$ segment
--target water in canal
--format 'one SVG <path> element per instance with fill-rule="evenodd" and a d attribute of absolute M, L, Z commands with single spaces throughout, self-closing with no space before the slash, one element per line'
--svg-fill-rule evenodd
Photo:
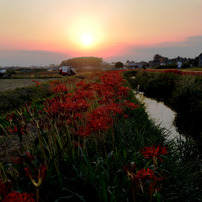
<path fill-rule="evenodd" d="M 174 125 L 174 121 L 176 114 L 175 112 L 165 105 L 164 104 L 163 102 L 158 102 L 155 100 L 144 96 L 143 93 L 139 92 L 141 93 L 136 93 L 136 97 L 140 102 L 144 103 L 146 112 L 149 116 L 149 118 L 153 120 L 155 124 L 163 128 L 167 131 L 168 135 L 167 139 L 170 140 L 176 140 L 178 139 L 185 140 L 184 136 L 178 133 L 176 126 Z"/>

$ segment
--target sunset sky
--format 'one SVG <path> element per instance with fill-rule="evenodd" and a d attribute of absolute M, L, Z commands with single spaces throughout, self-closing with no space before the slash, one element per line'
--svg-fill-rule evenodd
<path fill-rule="evenodd" d="M 89 56 L 101 57 L 106 61 L 120 61 L 133 60 L 138 62 L 142 60 L 147 61 L 152 60 L 155 53 L 172 58 L 179 56 L 194 58 L 198 56 L 202 51 L 202 0 L 101 0 L 33 0 L 0 0 L 0 66 L 19 65 L 23 66 L 38 65 L 48 65 L 52 63 L 59 64 L 63 60 L 74 57 Z"/>

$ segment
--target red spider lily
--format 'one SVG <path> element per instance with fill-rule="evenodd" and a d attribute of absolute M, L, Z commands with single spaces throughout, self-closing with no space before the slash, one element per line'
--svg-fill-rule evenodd
<path fill-rule="evenodd" d="M 133 197 L 135 198 L 134 192 L 134 188 L 135 188 L 137 193 L 139 189 L 143 193 L 148 192 L 149 194 L 153 194 L 155 191 L 155 193 L 160 190 L 161 187 L 158 181 L 162 180 L 162 178 L 158 178 L 151 169 L 147 168 L 146 169 L 144 168 L 136 172 L 135 171 L 136 164 L 131 165 L 131 164 L 128 166 L 124 166 L 124 170 L 126 173 L 132 184 Z"/>
<path fill-rule="evenodd" d="M 168 152 L 166 148 L 167 147 L 162 147 L 161 145 L 157 146 L 154 145 L 150 147 L 146 147 L 140 152 L 146 157 L 144 158 L 148 158 L 148 159 L 156 157 L 157 158 L 162 161 L 160 162 L 164 161 L 159 157 L 162 155 L 168 154 Z"/>
<path fill-rule="evenodd" d="M 93 89 L 93 86 L 94 84 L 90 82 L 88 83 L 87 83 L 83 81 L 80 82 L 76 84 L 77 88 L 77 91 L 88 91 Z"/>
<path fill-rule="evenodd" d="M 72 100 L 72 98 L 63 96 L 59 97 L 50 99 L 51 100 L 46 100 L 46 103 L 43 104 L 45 105 L 44 109 L 47 113 L 49 117 L 53 118 L 57 117 L 58 118 L 63 117 L 67 117 L 67 118 L 77 112 L 86 112 L 89 106 L 89 104 L 83 99 L 76 100 Z"/>
<path fill-rule="evenodd" d="M 90 135 L 91 131 L 89 126 L 85 126 L 87 127 L 85 128 L 81 126 L 80 126 L 77 131 L 76 134 L 77 135 L 82 137 L 86 137 Z"/>
<path fill-rule="evenodd" d="M 123 114 L 123 108 L 122 110 L 123 106 L 121 104 L 117 103 L 110 103 L 108 104 L 104 106 L 103 105 L 103 109 L 114 116 L 117 114 Z"/>
<path fill-rule="evenodd" d="M 99 94 L 97 95 L 101 95 L 102 90 L 103 86 L 103 85 L 99 83 L 95 83 L 93 86 L 93 90 Z"/>
<path fill-rule="evenodd" d="M 33 82 L 37 85 L 35 86 L 40 86 L 41 84 L 41 83 L 35 80 L 32 80 L 32 82 Z"/>
<path fill-rule="evenodd" d="M 92 132 L 95 131 L 106 131 L 111 127 L 113 123 L 113 119 L 110 116 L 109 111 L 107 111 L 106 112 L 105 107 L 102 106 L 98 108 L 93 111 L 87 115 L 87 118 L 88 126 L 91 130 Z"/>
<path fill-rule="evenodd" d="M 75 112 L 77 113 L 73 114 L 73 119 L 75 120 L 79 119 L 77 120 L 80 120 L 84 118 L 84 114 L 79 112 Z"/>
<path fill-rule="evenodd" d="M 54 93 L 59 94 L 63 94 L 68 92 L 68 90 L 66 86 L 67 85 L 65 85 L 62 83 L 57 83 L 57 85 L 54 84 L 56 83 L 51 83 L 52 85 L 51 84 L 51 89 Z"/>
<path fill-rule="evenodd" d="M 103 88 L 102 94 L 99 95 L 101 99 L 102 100 L 97 101 L 100 102 L 98 103 L 102 105 L 103 104 L 110 103 L 115 101 L 116 96 L 115 92 L 108 89 L 104 90 L 106 89 Z"/>
<path fill-rule="evenodd" d="M 157 182 L 163 179 L 162 178 L 158 178 L 151 169 L 147 168 L 145 169 L 143 168 L 136 173 L 135 178 L 136 188 L 138 191 L 139 187 L 143 193 L 147 190 L 150 195 L 154 193 L 154 192 L 157 193 L 160 189 L 161 188 L 159 183 Z"/>
<path fill-rule="evenodd" d="M 92 132 L 97 131 L 106 131 L 112 126 L 113 122 L 112 118 L 108 117 L 107 115 L 103 116 L 96 116 L 95 113 L 91 114 L 89 119 L 89 123 L 88 128 L 89 126 Z"/>
<path fill-rule="evenodd" d="M 27 126 L 26 125 L 22 126 L 23 125 L 17 125 L 20 127 L 14 126 L 13 128 L 9 128 L 7 129 L 9 132 L 14 134 L 18 132 L 19 133 L 24 134 Z"/>
<path fill-rule="evenodd" d="M 161 184 L 158 182 L 164 179 L 162 178 L 157 177 L 151 169 L 147 168 L 146 169 L 142 168 L 144 169 L 139 170 L 135 176 L 136 187 L 138 191 L 139 187 L 143 193 L 146 191 L 150 194 L 150 198 L 151 197 L 153 193 L 157 193 L 161 188 Z"/>
<path fill-rule="evenodd" d="M 82 99 L 87 100 L 91 100 L 95 99 L 95 94 L 93 90 L 78 90 L 80 91 L 76 91 L 72 97 L 72 100 L 77 100 Z"/>
<path fill-rule="evenodd" d="M 149 69 L 151 70 L 142 70 L 148 72 L 153 72 L 168 73 L 174 73 L 180 75 L 192 75 L 193 76 L 198 75 L 202 75 L 202 72 L 192 71 L 186 71 L 172 70 L 153 70 Z"/>
<path fill-rule="evenodd" d="M 86 84 L 86 82 L 82 81 L 78 82 L 76 85 L 77 87 L 81 87 L 81 88 L 85 86 Z"/>
<path fill-rule="evenodd" d="M 56 80 L 52 81 L 50 81 L 51 86 L 55 86 L 61 83 L 60 81 Z"/>
<path fill-rule="evenodd" d="M 14 128 L 10 128 L 7 130 L 11 133 L 17 133 L 17 126 L 12 127 Z"/>
<path fill-rule="evenodd" d="M 113 71 L 111 72 L 107 72 L 103 74 L 100 78 L 100 80 L 105 84 L 109 84 L 107 85 L 115 87 L 122 85 L 125 81 L 119 73 L 120 72 Z"/>
<path fill-rule="evenodd" d="M 0 202 L 2 198 L 3 199 L 11 190 L 12 183 L 8 181 L 6 182 L 4 182 L 0 180 Z"/>
<path fill-rule="evenodd" d="M 140 106 L 136 104 L 129 101 L 124 101 L 124 103 L 123 104 L 128 107 L 132 109 L 135 109 L 139 107 Z"/>
<path fill-rule="evenodd" d="M 128 95 L 129 88 L 127 87 L 120 86 L 118 92 L 118 97 L 119 99 L 123 99 L 127 97 Z"/>
<path fill-rule="evenodd" d="M 151 169 L 147 168 L 145 169 L 143 169 L 139 170 L 135 176 L 135 179 L 138 181 L 143 180 L 141 181 L 152 180 L 156 178 L 156 177 L 154 173 Z"/>
<path fill-rule="evenodd" d="M 3 202 L 35 202 L 34 197 L 33 199 L 33 194 L 23 193 L 21 193 L 13 191 L 9 193 L 2 201 Z"/>
<path fill-rule="evenodd" d="M 27 175 L 28 176 L 35 187 L 39 187 L 43 182 L 45 178 L 47 170 L 47 167 L 43 164 L 41 164 L 39 168 L 35 170 L 36 172 L 36 181 L 33 177 L 32 172 L 29 166 L 25 167 L 24 169 Z"/>

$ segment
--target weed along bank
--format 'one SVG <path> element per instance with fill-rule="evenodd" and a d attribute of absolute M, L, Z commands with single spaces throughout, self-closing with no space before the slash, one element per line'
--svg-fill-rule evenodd
<path fill-rule="evenodd" d="M 19 108 L 5 115 L 4 124 L 0 124 L 1 134 L 5 139 L 1 143 L 4 147 L 6 160 L 0 164 L 0 173 L 1 201 L 7 201 L 13 199 L 36 201 L 104 201 L 182 201 L 186 200 L 197 201 L 202 198 L 201 175 L 199 163 L 192 155 L 192 146 L 190 142 L 181 142 L 173 147 L 173 142 L 165 140 L 165 131 L 150 120 L 143 106 L 135 97 L 133 92 L 125 78 L 125 71 L 110 71 L 95 73 L 78 77 L 74 76 L 48 82 L 49 88 L 52 93 L 38 102 L 30 102 Z M 4 143 L 12 145 L 16 140 L 20 143 L 14 155 Z M 29 142 L 25 141 L 25 137 L 29 137 Z M 17 140 L 11 139 L 15 136 Z"/>

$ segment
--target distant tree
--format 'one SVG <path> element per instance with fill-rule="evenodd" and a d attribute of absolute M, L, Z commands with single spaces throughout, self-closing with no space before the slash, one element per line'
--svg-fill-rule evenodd
<path fill-rule="evenodd" d="M 157 61 L 161 62 L 161 61 L 164 57 L 159 54 L 155 54 L 153 59 L 155 60 L 153 61 Z"/>
<path fill-rule="evenodd" d="M 101 66 L 101 65 L 103 61 L 103 59 L 102 58 L 94 57 L 78 57 L 74 58 L 63 61 L 62 62 L 60 66 L 69 66 L 67 65 L 78 68 L 80 67 L 91 66 L 95 67 L 97 66 Z"/>
<path fill-rule="evenodd" d="M 117 62 L 116 64 L 115 62 L 115 67 L 118 68 L 123 68 L 123 63 L 121 62 Z"/>
<path fill-rule="evenodd" d="M 199 56 L 195 58 L 193 62 L 193 66 L 198 66 L 199 60 Z"/>

